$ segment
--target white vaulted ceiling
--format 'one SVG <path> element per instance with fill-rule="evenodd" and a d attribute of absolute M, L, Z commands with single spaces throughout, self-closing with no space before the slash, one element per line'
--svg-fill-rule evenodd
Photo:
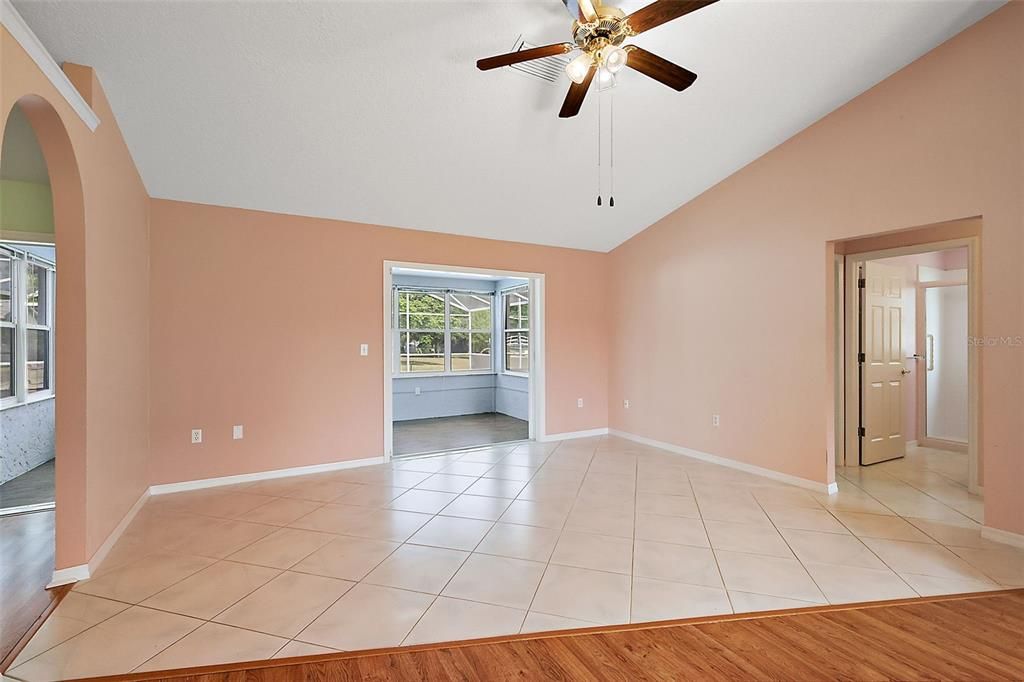
<path fill-rule="evenodd" d="M 508 51 L 519 34 L 535 45 L 567 40 L 570 20 L 560 0 L 509 2 L 428 0 L 353 2 L 177 0 L 121 1 L 101 0 L 15 1 L 15 5 L 55 58 L 95 66 L 150 195 L 156 197 L 602 251 L 612 248 L 1000 6 L 1001 2 L 974 0 L 880 0 L 760 1 L 726 0 L 635 38 L 632 42 L 698 73 L 699 80 L 682 94 L 626 69 L 615 91 L 615 208 L 596 207 L 597 98 L 592 92 L 577 119 L 561 120 L 556 116 L 569 81 L 552 85 L 506 69 L 483 73 L 474 68 L 476 59 Z M 616 4 L 630 12 L 646 2 L 626 0 Z"/>

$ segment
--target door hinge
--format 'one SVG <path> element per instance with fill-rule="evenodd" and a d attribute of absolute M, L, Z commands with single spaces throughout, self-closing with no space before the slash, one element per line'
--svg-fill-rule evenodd
<path fill-rule="evenodd" d="M 857 283 L 858 288 L 862 289 L 866 288 L 866 279 L 864 278 L 858 278 Z"/>
<path fill-rule="evenodd" d="M 866 436 L 866 432 L 865 427 L 862 426 L 858 427 L 858 436 L 860 437 L 864 437 Z"/>
<path fill-rule="evenodd" d="M 864 352 L 859 352 L 857 357 L 857 361 L 862 364 L 866 361 L 866 357 Z"/>

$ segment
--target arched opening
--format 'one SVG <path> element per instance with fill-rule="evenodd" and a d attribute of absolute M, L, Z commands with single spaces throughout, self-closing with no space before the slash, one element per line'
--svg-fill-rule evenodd
<path fill-rule="evenodd" d="M 23 137 L 29 130 L 35 137 L 49 184 L 51 228 L 47 237 L 47 215 L 41 215 L 38 196 L 29 223 L 22 214 L 20 225 L 0 225 L 0 239 L 22 245 L 23 288 L 30 283 L 34 292 L 32 323 L 49 320 L 48 334 L 41 324 L 27 324 L 14 333 L 34 337 L 12 344 L 14 389 L 26 398 L 51 393 L 55 463 L 54 557 L 49 571 L 87 563 L 85 521 L 86 503 L 86 387 L 85 222 L 83 188 L 71 140 L 63 120 L 51 104 L 39 95 L 27 94 L 12 101 L 5 96 L 0 123 L 0 139 L 5 139 L 10 128 Z M 52 307 L 40 318 L 39 269 L 28 267 L 30 244 L 49 244 L 54 255 L 41 287 L 51 286 L 42 299 Z M 0 167 L 15 166 L 23 163 L 6 144 L 0 154 Z M 3 211 L 10 211 L 12 194 L 5 191 Z M 19 366 L 19 352 L 28 363 Z M 37 167 L 35 180 L 41 179 Z M 27 210 L 23 200 L 21 210 Z"/>
<path fill-rule="evenodd" d="M 0 517 L 21 514 L 43 514 L 38 518 L 21 520 L 23 524 L 31 524 L 39 535 L 49 534 L 52 542 L 52 520 L 45 517 L 54 507 L 55 424 L 54 417 L 55 378 L 54 363 L 56 254 L 55 249 L 52 194 L 46 163 L 31 124 L 18 104 L 10 111 L 0 154 Z"/>

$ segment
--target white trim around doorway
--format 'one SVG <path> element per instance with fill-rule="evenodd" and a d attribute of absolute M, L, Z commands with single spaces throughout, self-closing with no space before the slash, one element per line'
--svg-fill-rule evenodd
<path fill-rule="evenodd" d="M 528 279 L 530 290 L 530 370 L 528 378 L 528 408 L 529 440 L 548 441 L 545 417 L 545 338 L 544 313 L 545 275 L 540 273 L 413 262 L 384 260 L 383 265 L 383 321 L 382 366 L 384 381 L 384 417 L 383 462 L 391 461 L 393 451 L 393 370 L 392 365 L 394 337 L 391 326 L 393 313 L 393 269 L 398 268 L 433 270 L 448 273 L 460 273 L 486 275 L 503 278 Z"/>

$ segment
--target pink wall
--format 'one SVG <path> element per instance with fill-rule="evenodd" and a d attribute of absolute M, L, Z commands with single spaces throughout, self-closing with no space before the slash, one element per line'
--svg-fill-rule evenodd
<path fill-rule="evenodd" d="M 91 132 L 6 29 L 0 29 L 0 135 L 10 109 L 18 102 L 23 106 L 44 152 L 53 186 L 57 252 L 56 417 L 57 459 L 56 561 L 58 569 L 87 562 L 148 486 L 149 245 L 148 241 L 149 199 L 125 145 L 104 94 L 91 69 L 65 64 L 65 72 L 101 120 L 99 128 Z"/>
<path fill-rule="evenodd" d="M 152 484 L 164 483 L 378 456 L 383 453 L 383 261 L 392 260 L 537 272 L 546 275 L 547 431 L 554 434 L 607 426 L 607 254 L 602 254 L 168 201 L 152 201 L 151 372 Z M 188 440 L 191 428 L 204 428 L 204 444 L 193 446 Z M 231 440 L 232 424 L 245 425 L 243 440 Z M 370 344 L 370 357 L 359 357 L 359 344 Z M 584 398 L 584 409 L 575 406 L 578 397 Z"/>
<path fill-rule="evenodd" d="M 67 64 L 63 67 L 78 88 L 91 94 L 90 104 L 103 123 L 79 145 L 80 157 L 91 161 L 83 174 L 83 187 L 87 202 L 88 225 L 86 233 L 88 386 L 87 399 L 87 449 L 89 456 L 87 472 L 88 520 L 87 551 L 90 557 L 149 485 L 149 310 L 150 260 L 149 228 L 150 200 L 125 143 L 101 85 L 91 68 Z M 58 249 L 58 269 L 62 255 Z"/>
<path fill-rule="evenodd" d="M 833 400 L 829 343 L 832 334 L 830 241 L 982 215 L 982 325 L 985 335 L 1006 336 L 1024 333 L 1024 286 L 1020 266 L 1024 250 L 1021 203 L 1022 119 L 1024 5 L 1012 2 L 703 194 L 612 252 L 615 333 L 612 339 L 609 414 L 611 427 L 818 481 L 828 481 L 829 424 L 826 417 Z M 1024 475 L 1024 430 L 1019 413 L 1024 400 L 1024 352 L 1014 346 L 996 346 L 984 349 L 981 361 L 982 439 L 986 471 L 986 522 L 1017 533 L 1024 532 L 1024 505 L 1018 490 Z M 711 426 L 711 413 L 721 413 L 722 427 Z M 623 397 L 632 400 L 629 411 L 622 407 Z"/>

